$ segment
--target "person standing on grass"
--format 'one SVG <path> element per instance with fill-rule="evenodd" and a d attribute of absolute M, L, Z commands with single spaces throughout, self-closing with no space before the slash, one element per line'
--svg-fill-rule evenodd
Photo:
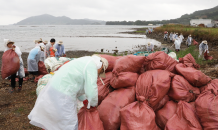
<path fill-rule="evenodd" d="M 55 54 L 55 56 L 59 58 L 64 56 L 65 54 L 65 49 L 62 41 L 59 41 L 59 43 L 55 45 L 55 49 L 57 50 Z"/>
<path fill-rule="evenodd" d="M 208 44 L 206 40 L 202 41 L 202 42 L 199 46 L 199 54 L 198 58 L 202 57 L 202 54 L 203 56 L 206 51 L 208 52 L 206 53 L 209 53 L 208 48 Z"/>
<path fill-rule="evenodd" d="M 167 41 L 168 36 L 168 32 L 167 31 L 164 35 L 164 41 Z"/>
<path fill-rule="evenodd" d="M 55 52 L 58 50 L 56 50 L 54 45 L 55 45 L 56 40 L 53 38 L 50 40 L 50 43 L 46 45 L 46 58 L 49 57 L 55 57 Z"/>
<path fill-rule="evenodd" d="M 180 37 L 181 44 L 183 42 L 184 38 L 183 34 L 181 33 L 179 37 Z"/>
<path fill-rule="evenodd" d="M 29 73 L 33 75 L 32 81 L 33 80 L 34 80 L 38 74 L 38 63 L 40 59 L 42 53 L 40 52 L 44 51 L 44 45 L 45 44 L 41 43 L 39 45 L 32 49 L 29 53 L 27 61 L 27 67 L 28 65 L 27 69 Z"/>
<path fill-rule="evenodd" d="M 192 39 L 191 35 L 189 35 L 186 41 L 186 45 L 189 47 L 192 43 L 193 39 Z"/>
<path fill-rule="evenodd" d="M 171 44 L 173 41 L 173 33 L 171 32 L 169 36 Z"/>
<path fill-rule="evenodd" d="M 4 39 L 5 49 L 5 51 L 4 52 L 9 50 L 12 49 L 15 51 L 19 58 L 20 62 L 20 67 L 18 71 L 19 80 L 19 84 L 18 91 L 21 91 L 23 82 L 23 78 L 25 77 L 25 73 L 23 63 L 22 56 L 21 58 L 22 52 L 21 53 L 20 48 L 18 46 L 14 45 L 14 42 L 8 39 Z M 15 79 L 17 75 L 17 73 L 13 74 L 10 76 L 11 80 L 11 85 L 12 89 L 8 92 L 13 93 L 15 89 L 16 83 Z"/>
<path fill-rule="evenodd" d="M 180 51 L 181 41 L 180 43 L 180 39 L 181 38 L 177 37 L 174 42 L 175 46 L 175 51 L 178 52 Z"/>

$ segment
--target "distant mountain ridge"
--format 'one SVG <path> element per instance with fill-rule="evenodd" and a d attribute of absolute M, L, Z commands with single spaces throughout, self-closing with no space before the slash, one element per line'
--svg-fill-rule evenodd
<path fill-rule="evenodd" d="M 145 21 L 140 20 L 134 21 L 110 21 L 106 22 L 106 25 L 140 25 L 157 24 L 167 24 L 172 23 L 188 25 L 190 24 L 190 20 L 193 19 L 211 19 L 217 21 L 218 21 L 218 6 L 215 7 L 210 9 L 208 9 L 196 11 L 190 14 L 185 14 L 180 17 L 181 18 L 166 20 L 161 20 Z"/>
<path fill-rule="evenodd" d="M 106 22 L 104 21 L 99 20 L 83 19 L 72 19 L 68 17 L 64 16 L 56 17 L 48 14 L 44 14 L 42 15 L 29 17 L 15 24 L 16 25 L 105 25 Z"/>

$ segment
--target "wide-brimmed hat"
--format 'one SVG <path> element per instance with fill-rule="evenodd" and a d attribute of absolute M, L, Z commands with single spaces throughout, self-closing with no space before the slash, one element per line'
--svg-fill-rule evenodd
<path fill-rule="evenodd" d="M 8 39 L 4 39 L 5 46 L 6 48 L 9 43 L 13 43 L 14 45 L 14 41 L 12 41 Z"/>
<path fill-rule="evenodd" d="M 207 44 L 207 41 L 205 40 L 202 42 L 205 44 Z"/>
<path fill-rule="evenodd" d="M 45 43 L 47 44 L 49 42 L 46 40 L 42 42 Z"/>
<path fill-rule="evenodd" d="M 189 36 L 191 37 L 191 33 Z"/>
<path fill-rule="evenodd" d="M 58 44 L 62 45 L 63 43 L 63 41 L 59 41 Z"/>
<path fill-rule="evenodd" d="M 149 41 L 148 46 L 151 46 L 151 43 Z"/>
<path fill-rule="evenodd" d="M 102 62 L 103 67 L 103 71 L 99 76 L 99 77 L 104 78 L 106 78 L 106 76 L 105 72 L 108 67 L 108 61 L 104 58 L 99 55 L 95 54 L 92 56 L 96 56 L 100 58 L 100 62 Z"/>

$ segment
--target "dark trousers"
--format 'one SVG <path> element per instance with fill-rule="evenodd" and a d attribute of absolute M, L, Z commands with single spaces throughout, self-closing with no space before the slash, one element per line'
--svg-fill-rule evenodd
<path fill-rule="evenodd" d="M 15 88 L 16 84 L 16 80 L 15 82 L 16 77 L 16 73 L 12 75 L 11 76 L 11 87 L 14 88 Z M 19 78 L 19 87 L 21 87 L 23 82 L 23 78 Z"/>
<path fill-rule="evenodd" d="M 164 38 L 164 41 L 167 41 L 167 38 Z"/>

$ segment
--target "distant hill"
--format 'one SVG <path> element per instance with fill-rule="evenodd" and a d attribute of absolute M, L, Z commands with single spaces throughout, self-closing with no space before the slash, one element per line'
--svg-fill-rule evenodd
<path fill-rule="evenodd" d="M 139 20 L 135 21 L 110 21 L 106 22 L 106 25 L 140 25 L 157 24 L 166 24 L 173 23 L 189 25 L 190 24 L 190 20 L 193 19 L 201 19 L 199 18 L 206 19 L 212 19 L 218 21 L 218 6 L 215 7 L 210 9 L 202 10 L 193 12 L 195 13 L 189 14 L 185 14 L 180 17 L 181 18 L 167 20 L 157 21 L 159 20 L 149 21 L 143 21 Z"/>
<path fill-rule="evenodd" d="M 23 20 L 15 24 L 16 25 L 105 25 L 106 22 L 104 21 L 99 20 L 83 19 L 72 19 L 68 17 L 65 16 L 57 17 L 50 15 L 46 14 L 42 14 L 44 15 L 34 16 L 30 17 Z"/>

